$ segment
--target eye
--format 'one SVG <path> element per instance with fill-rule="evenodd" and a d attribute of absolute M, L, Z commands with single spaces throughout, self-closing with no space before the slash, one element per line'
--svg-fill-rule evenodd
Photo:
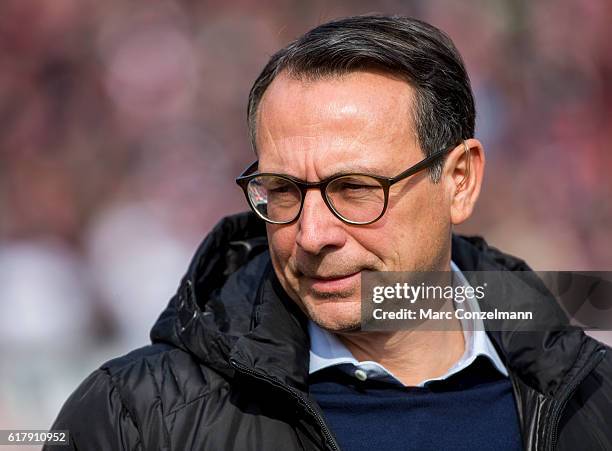
<path fill-rule="evenodd" d="M 329 185 L 327 193 L 333 203 L 339 205 L 343 202 L 379 202 L 382 198 L 384 204 L 384 198 L 383 189 L 376 179 L 367 176 L 355 175 L 350 175 L 341 177 L 335 180 Z"/>
<path fill-rule="evenodd" d="M 351 191 L 366 190 L 378 188 L 376 186 L 350 182 L 344 182 L 340 184 L 340 189 L 349 190 Z"/>
<path fill-rule="evenodd" d="M 374 180 L 367 177 L 361 177 L 351 176 L 349 177 L 344 177 L 336 180 L 333 187 L 334 191 L 341 192 L 351 193 L 368 192 L 373 190 L 377 190 L 381 188 L 379 184 Z"/>
<path fill-rule="evenodd" d="M 284 185 L 282 186 L 275 187 L 273 188 L 269 188 L 269 190 L 271 193 L 280 194 L 286 193 L 290 191 L 290 187 L 288 185 Z"/>

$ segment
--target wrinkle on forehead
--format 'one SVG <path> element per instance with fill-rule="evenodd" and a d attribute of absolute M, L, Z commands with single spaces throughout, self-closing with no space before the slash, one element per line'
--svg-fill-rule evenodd
<path fill-rule="evenodd" d="M 265 170 L 303 172 L 306 166 L 327 154 L 327 165 L 357 158 L 361 164 L 380 162 L 381 156 L 377 149 L 386 149 L 402 145 L 412 147 L 418 142 L 413 126 L 412 115 L 413 90 L 406 82 L 382 75 L 365 72 L 357 72 L 340 77 L 306 82 L 279 75 L 268 89 L 262 100 L 258 114 L 257 144 L 261 163 Z"/>

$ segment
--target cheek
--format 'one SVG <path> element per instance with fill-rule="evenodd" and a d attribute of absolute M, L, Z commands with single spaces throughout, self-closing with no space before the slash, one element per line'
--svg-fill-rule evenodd
<path fill-rule="evenodd" d="M 294 231 L 295 227 L 289 226 L 280 226 L 271 224 L 267 224 L 267 234 L 272 258 L 275 262 L 277 264 L 284 267 L 292 254 L 295 243 L 296 232 Z"/>
<path fill-rule="evenodd" d="M 396 227 L 391 221 L 382 229 L 373 233 L 362 233 L 358 240 L 362 248 L 364 248 L 368 254 L 375 256 L 378 261 L 379 270 L 395 270 L 400 262 L 400 258 L 401 250 L 406 248 L 407 237 L 406 230 L 402 227 Z"/>
<path fill-rule="evenodd" d="M 413 192 L 413 197 L 397 202 L 376 225 L 377 229 L 365 230 L 359 235 L 359 241 L 362 246 L 381 260 L 386 270 L 395 271 L 412 270 L 436 265 L 439 259 L 439 254 L 443 249 L 442 245 L 448 237 L 450 232 L 450 220 L 449 209 L 444 209 L 444 200 L 435 190 L 428 192 Z"/>

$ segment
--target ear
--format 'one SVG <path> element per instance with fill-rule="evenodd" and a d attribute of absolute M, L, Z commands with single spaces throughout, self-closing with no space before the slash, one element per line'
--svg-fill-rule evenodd
<path fill-rule="evenodd" d="M 475 139 L 469 139 L 464 141 L 449 153 L 444 168 L 443 177 L 445 181 L 450 199 L 450 212 L 451 224 L 456 225 L 460 224 L 471 216 L 476 202 L 479 196 L 483 178 L 485 162 L 484 150 L 481 143 Z"/>

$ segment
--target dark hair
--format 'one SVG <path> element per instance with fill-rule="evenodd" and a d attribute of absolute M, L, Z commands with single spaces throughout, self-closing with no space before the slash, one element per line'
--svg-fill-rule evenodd
<path fill-rule="evenodd" d="M 399 16 L 365 15 L 335 20 L 316 27 L 273 55 L 252 86 L 249 96 L 247 115 L 250 139 L 253 147 L 256 151 L 256 123 L 258 106 L 267 88 L 278 74 L 285 70 L 291 77 L 315 79 L 366 69 L 377 69 L 405 79 L 415 90 L 415 102 L 413 116 L 419 143 L 426 156 L 443 149 L 458 145 L 462 140 L 474 136 L 475 114 L 474 102 L 469 80 L 461 56 L 448 36 L 430 24 L 411 18 Z M 434 181 L 438 181 L 443 164 L 442 160 L 430 169 Z"/>

